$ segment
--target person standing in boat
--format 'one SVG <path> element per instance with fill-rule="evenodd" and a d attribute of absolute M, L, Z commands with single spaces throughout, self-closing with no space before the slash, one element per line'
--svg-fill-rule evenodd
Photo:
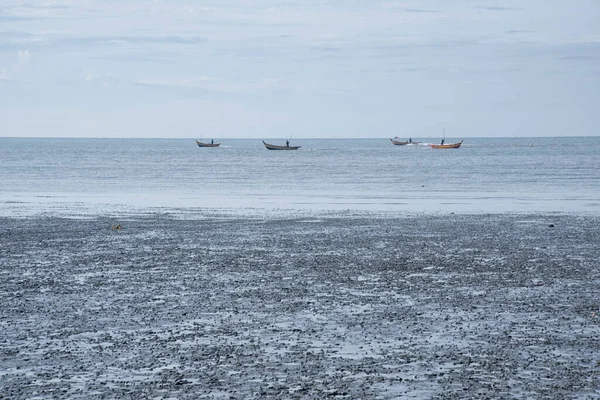
<path fill-rule="evenodd" d="M 441 141 L 441 145 L 444 145 L 445 139 L 442 139 Z"/>
<path fill-rule="evenodd" d="M 409 137 L 409 143 L 412 143 L 412 138 Z"/>
<path fill-rule="evenodd" d="M 211 144 L 214 144 L 214 139 L 211 139 Z"/>
<path fill-rule="evenodd" d="M 286 147 L 289 147 L 289 140 L 286 140 Z"/>

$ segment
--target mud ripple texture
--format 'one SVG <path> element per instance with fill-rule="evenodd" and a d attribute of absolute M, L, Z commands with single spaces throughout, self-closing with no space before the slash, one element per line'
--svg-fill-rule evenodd
<path fill-rule="evenodd" d="M 599 219 L 572 216 L 454 215 L 395 218 L 344 217 L 334 214 L 317 218 L 231 218 L 183 220 L 157 215 L 120 220 L 104 218 L 77 220 L 56 218 L 0 219 L 0 399 L 48 398 L 311 399 L 482 398 L 600 398 L 600 228 Z M 110 229 L 117 222 L 122 230 Z"/>

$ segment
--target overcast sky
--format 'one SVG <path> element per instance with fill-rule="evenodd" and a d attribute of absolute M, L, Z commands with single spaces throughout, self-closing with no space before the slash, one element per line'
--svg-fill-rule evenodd
<path fill-rule="evenodd" d="M 444 127 L 448 137 L 600 135 L 600 0 L 332 0 L 205 0 L 144 1 L 140 0 L 0 0 L 0 136 L 285 138 L 344 137 L 437 137 Z"/>

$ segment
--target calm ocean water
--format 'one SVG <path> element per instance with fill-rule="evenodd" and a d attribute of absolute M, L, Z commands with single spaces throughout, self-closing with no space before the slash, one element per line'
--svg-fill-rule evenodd
<path fill-rule="evenodd" d="M 0 214 L 7 214 L 59 210 L 125 207 L 136 209 L 149 207 L 307 209 L 327 210 L 332 209 L 368 210 L 401 212 L 548 212 L 600 213 L 600 137 L 577 137 L 573 138 L 467 138 L 459 150 L 434 150 L 426 146 L 393 146 L 388 139 L 296 139 L 291 144 L 303 146 L 299 151 L 267 151 L 260 140 L 224 139 L 221 148 L 200 148 L 190 139 L 36 139 L 0 138 Z M 284 144 L 284 140 L 266 140 L 275 144 Z M 448 137 L 447 143 L 456 141 Z"/>

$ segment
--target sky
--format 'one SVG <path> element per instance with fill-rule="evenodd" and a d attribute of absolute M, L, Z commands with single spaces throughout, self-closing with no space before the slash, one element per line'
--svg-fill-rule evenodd
<path fill-rule="evenodd" d="M 600 136 L 600 0 L 278 0 L 170 0 L 0 0 L 0 137 L 99 137 L 332 138 L 437 137 L 444 128 L 448 137 Z"/>

